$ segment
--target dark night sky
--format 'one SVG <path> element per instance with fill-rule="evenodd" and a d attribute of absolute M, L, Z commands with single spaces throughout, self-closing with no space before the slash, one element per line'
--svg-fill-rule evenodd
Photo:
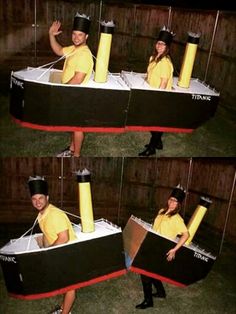
<path fill-rule="evenodd" d="M 103 1 L 106 2 L 119 2 L 143 4 L 149 4 L 160 5 L 176 7 L 190 8 L 195 9 L 216 10 L 235 11 L 235 1 L 233 0 L 198 0 L 194 1 L 190 0 L 130 0 L 122 1 L 108 0 Z"/>

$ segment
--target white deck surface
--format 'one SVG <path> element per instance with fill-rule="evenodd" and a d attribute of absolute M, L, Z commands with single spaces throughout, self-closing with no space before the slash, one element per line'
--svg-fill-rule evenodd
<path fill-rule="evenodd" d="M 14 72 L 14 76 L 22 80 L 35 82 L 41 84 L 53 85 L 62 86 L 65 88 L 79 88 L 83 87 L 87 88 L 104 89 L 126 90 L 129 91 L 130 89 L 122 79 L 119 73 L 111 73 L 108 75 L 107 82 L 103 83 L 99 83 L 95 82 L 92 75 L 88 83 L 79 85 L 75 85 L 55 83 L 49 82 L 49 78 L 53 71 L 54 72 L 59 74 L 63 72 L 62 71 L 49 69 L 32 68 L 29 68 Z"/>
<path fill-rule="evenodd" d="M 111 235 L 121 233 L 121 228 L 103 219 L 94 221 L 95 231 L 90 233 L 85 233 L 81 231 L 81 225 L 74 225 L 73 227 L 75 231 L 77 236 L 77 240 L 69 243 L 71 244 L 66 244 L 53 247 L 40 249 L 35 239 L 34 238 L 43 234 L 34 234 L 31 236 L 27 236 L 17 239 L 10 240 L 7 244 L 0 249 L 0 259 L 2 254 L 19 254 L 42 250 L 56 249 L 62 246 L 69 245 L 74 243 L 86 241 Z"/>
<path fill-rule="evenodd" d="M 190 82 L 190 87 L 188 88 L 182 88 L 177 85 L 178 81 L 178 77 L 174 77 L 173 82 L 173 87 L 171 91 L 160 89 L 151 88 L 149 84 L 145 81 L 146 75 L 142 73 L 130 72 L 123 71 L 122 70 L 121 75 L 123 79 L 130 88 L 133 89 L 150 90 L 155 91 L 155 90 L 167 92 L 175 92 L 179 93 L 196 94 L 214 96 L 219 96 L 219 93 L 217 92 L 212 88 L 197 79 L 192 78 Z"/>
<path fill-rule="evenodd" d="M 219 96 L 219 93 L 209 86 L 195 78 L 191 79 L 189 88 L 182 88 L 177 85 L 178 81 L 178 77 L 174 77 L 173 83 L 173 87 L 171 91 L 167 91 L 162 89 L 157 89 L 151 88 L 149 84 L 145 80 L 146 74 L 133 72 L 121 71 L 121 73 L 109 73 L 108 76 L 107 82 L 103 83 L 99 83 L 95 82 L 92 74 L 91 78 L 87 84 L 75 85 L 63 84 L 57 83 L 53 83 L 49 82 L 49 78 L 52 73 L 61 73 L 62 71 L 53 69 L 41 68 L 28 68 L 18 71 L 14 72 L 14 76 L 22 80 L 35 82 L 40 84 L 55 85 L 62 86 L 65 88 L 82 88 L 80 87 L 89 88 L 102 89 L 125 90 L 136 89 L 167 92 L 192 94 L 203 95 L 215 96 Z"/>

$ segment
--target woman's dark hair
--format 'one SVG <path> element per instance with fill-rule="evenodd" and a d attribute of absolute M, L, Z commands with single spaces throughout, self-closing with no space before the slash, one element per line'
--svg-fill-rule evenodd
<path fill-rule="evenodd" d="M 168 215 L 169 216 L 173 216 L 179 212 L 180 210 L 180 205 L 179 207 L 180 203 L 178 201 L 177 203 L 177 208 L 176 206 L 175 210 L 171 211 Z M 159 213 L 160 215 L 164 215 L 168 210 L 168 205 L 166 205 Z"/>

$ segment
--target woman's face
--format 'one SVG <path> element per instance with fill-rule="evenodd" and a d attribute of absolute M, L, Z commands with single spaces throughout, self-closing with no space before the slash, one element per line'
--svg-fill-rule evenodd
<path fill-rule="evenodd" d="M 178 200 L 176 198 L 172 197 L 171 196 L 168 200 L 168 210 L 171 211 L 175 210 L 178 206 Z"/>
<path fill-rule="evenodd" d="M 166 43 L 162 41 L 157 41 L 156 44 L 155 48 L 156 48 L 157 53 L 161 55 L 162 54 L 165 52 L 166 48 Z"/>

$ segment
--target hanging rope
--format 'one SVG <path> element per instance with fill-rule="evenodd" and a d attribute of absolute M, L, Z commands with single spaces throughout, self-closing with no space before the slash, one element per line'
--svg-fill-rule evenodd
<path fill-rule="evenodd" d="M 77 49 L 73 50 L 73 51 L 62 56 L 60 58 L 53 62 L 51 64 L 50 67 L 45 70 L 40 76 L 36 78 L 36 80 L 40 80 L 40 78 L 44 76 L 55 64 L 62 60 L 67 58 L 68 57 L 73 55 L 74 53 L 75 55 L 76 50 Z M 40 68 L 44 68 L 46 65 L 45 65 L 42 66 L 34 69 L 36 70 Z M 49 65 L 50 63 L 48 64 L 46 64 Z"/>
<path fill-rule="evenodd" d="M 34 222 L 33 227 L 32 225 L 31 232 L 29 237 L 29 241 L 28 242 L 26 251 L 28 251 L 30 247 L 31 240 L 32 238 L 33 230 L 38 220 L 38 217 L 37 217 Z"/>
<path fill-rule="evenodd" d="M 232 202 L 234 192 L 235 188 L 236 180 L 236 172 L 235 170 L 234 178 L 233 180 L 231 192 L 229 201 L 226 215 L 224 226 L 223 232 L 221 240 L 221 242 L 219 250 L 219 254 L 221 253 L 222 249 L 225 236 L 227 224 L 228 222 L 230 210 Z"/>
<path fill-rule="evenodd" d="M 67 57 L 71 56 L 76 53 L 76 49 L 73 50 L 73 51 L 62 56 L 56 60 L 40 66 L 35 68 L 31 68 L 27 70 L 33 72 L 46 67 L 48 66 L 50 67 L 46 68 L 44 72 L 39 75 L 36 79 L 36 80 L 40 80 L 46 73 L 52 69 L 55 64 L 62 60 L 67 58 Z M 108 74 L 114 79 L 116 83 L 120 84 L 122 86 L 116 76 L 114 76 L 108 69 Z M 98 61 L 96 57 L 92 54 L 93 59 L 97 62 Z M 103 61 L 99 60 L 100 63 Z M 105 68 L 105 64 L 104 62 L 104 66 Z M 93 72 L 91 73 L 94 73 L 94 69 Z"/>
<path fill-rule="evenodd" d="M 31 228 L 29 229 L 17 239 L 16 239 L 12 242 L 16 243 L 24 237 L 30 232 L 29 239 L 27 245 L 26 251 L 29 251 L 30 249 L 30 244 L 33 237 L 33 230 L 36 224 L 40 222 L 41 220 L 45 218 L 45 214 L 43 218 L 42 216 L 39 220 L 38 217 L 35 219 L 33 224 Z M 77 215 L 71 213 L 64 210 L 60 209 L 61 211 L 70 216 L 72 216 L 81 220 L 81 217 Z M 78 227 L 78 225 L 72 222 L 71 223 L 72 225 Z M 96 226 L 96 224 L 99 222 L 94 222 Z"/>

